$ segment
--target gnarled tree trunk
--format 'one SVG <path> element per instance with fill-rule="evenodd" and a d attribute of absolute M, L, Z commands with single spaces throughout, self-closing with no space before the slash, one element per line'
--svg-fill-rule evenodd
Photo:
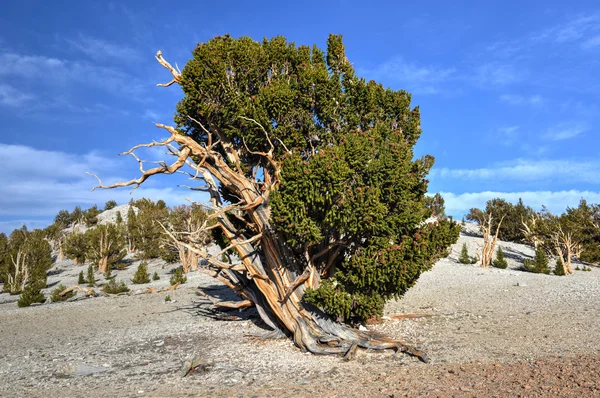
<path fill-rule="evenodd" d="M 406 353 L 427 361 L 425 354 L 402 341 L 377 336 L 334 322 L 321 311 L 302 302 L 302 298 L 307 288 L 318 288 L 322 275 L 327 274 L 334 258 L 340 255 L 339 242 L 332 242 L 317 255 L 310 256 L 307 251 L 305 258 L 298 258 L 284 245 L 271 224 L 269 200 L 270 194 L 279 185 L 280 165 L 273 156 L 273 145 L 265 129 L 261 127 L 271 148 L 268 152 L 249 152 L 264 159 L 263 180 L 249 178 L 243 173 L 239 154 L 227 137 L 216 128 L 206 129 L 201 123 L 194 120 L 207 136 L 207 142 L 201 144 L 170 126 L 159 124 L 155 126 L 167 131 L 171 136 L 162 142 L 137 145 L 124 154 L 133 154 L 138 147 L 165 146 L 178 159 L 170 165 L 164 164 L 144 171 L 142 163 L 135 155 L 143 174 L 137 179 L 105 186 L 97 176 L 99 184 L 97 188 L 113 188 L 127 186 L 138 186 L 151 176 L 157 174 L 173 174 L 186 165 L 192 169 L 191 178 L 203 181 L 206 185 L 203 189 L 211 195 L 210 215 L 201 228 L 206 231 L 218 227 L 230 244 L 216 255 L 210 255 L 203 245 L 199 245 L 187 235 L 179 235 L 165 228 L 165 232 L 176 242 L 207 261 L 208 265 L 200 270 L 217 279 L 235 291 L 244 301 L 254 303 L 263 321 L 273 329 L 272 336 L 290 335 L 298 347 L 315 354 L 340 354 L 353 358 L 358 348 L 381 350 L 390 349 Z M 155 58 L 173 74 L 173 80 L 163 86 L 181 82 L 180 73 L 164 60 L 160 51 Z M 224 204 L 218 189 L 217 182 L 238 198 L 239 202 L 231 204 Z M 220 256 L 233 249 L 241 260 L 241 264 L 230 264 L 222 261 Z M 247 217 L 242 220 L 251 234 L 243 233 L 232 220 L 243 212 Z M 315 263 L 315 258 L 328 255 L 332 261 Z M 226 159 L 215 149 L 219 144 L 226 155 Z M 253 123 L 259 123 L 251 119 L 246 119 Z"/>

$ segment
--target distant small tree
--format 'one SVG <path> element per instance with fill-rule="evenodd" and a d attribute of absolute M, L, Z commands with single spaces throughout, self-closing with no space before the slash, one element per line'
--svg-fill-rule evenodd
<path fill-rule="evenodd" d="M 496 258 L 493 262 L 493 266 L 497 268 L 505 269 L 509 266 L 504 256 L 503 250 L 499 246 L 496 254 Z"/>
<path fill-rule="evenodd" d="M 123 259 L 126 254 L 125 243 L 118 230 L 114 224 L 100 225 L 93 229 L 86 231 L 86 236 L 88 240 L 88 245 L 87 256 L 93 263 L 97 265 L 100 272 L 104 273 L 115 264 Z"/>
<path fill-rule="evenodd" d="M 148 272 L 148 266 L 146 261 L 143 261 L 138 267 L 132 279 L 132 283 L 135 284 L 145 284 L 150 282 L 150 278 Z"/>
<path fill-rule="evenodd" d="M 115 221 L 118 227 L 119 226 L 122 224 L 123 220 L 122 215 L 121 217 L 121 213 L 119 210 L 116 215 L 116 219 Z"/>
<path fill-rule="evenodd" d="M 72 222 L 72 219 L 70 214 L 68 210 L 60 210 L 55 217 L 54 222 L 56 224 L 64 225 L 65 228 L 70 226 Z"/>
<path fill-rule="evenodd" d="M 563 261 L 560 256 L 556 258 L 556 262 L 554 270 L 554 274 L 558 276 L 565 276 L 566 274 L 564 265 Z"/>
<path fill-rule="evenodd" d="M 86 283 L 86 282 L 83 271 L 80 271 L 78 278 L 78 284 L 82 284 Z"/>
<path fill-rule="evenodd" d="M 89 242 L 88 241 L 88 236 L 82 233 L 74 232 L 67 235 L 65 242 L 63 246 L 63 250 L 66 257 L 73 260 L 75 264 L 84 264 L 86 260 L 86 256 L 88 249 Z"/>
<path fill-rule="evenodd" d="M 18 307 L 27 307 L 35 303 L 45 303 L 46 299 L 45 295 L 41 291 L 44 286 L 36 282 L 28 284 L 24 289 L 17 303 Z"/>
<path fill-rule="evenodd" d="M 104 293 L 109 294 L 117 294 L 129 292 L 130 290 L 124 282 L 117 283 L 113 278 L 109 282 L 104 285 L 102 289 Z"/>
<path fill-rule="evenodd" d="M 52 291 L 50 297 L 51 302 L 62 302 L 67 300 L 73 297 L 77 294 L 76 293 L 75 291 L 71 291 L 61 296 L 60 294 L 68 288 L 64 284 L 59 284 L 57 288 Z"/>
<path fill-rule="evenodd" d="M 72 213 L 71 211 L 70 218 L 70 223 L 71 227 L 73 227 L 78 224 L 83 224 L 85 220 L 84 219 L 84 213 L 81 208 L 80 206 L 76 206 Z"/>
<path fill-rule="evenodd" d="M 439 219 L 443 219 L 446 217 L 444 203 L 445 203 L 443 197 L 438 192 L 433 196 L 425 196 L 425 205 L 431 217 L 436 217 Z"/>
<path fill-rule="evenodd" d="M 458 260 L 460 263 L 465 264 L 471 264 L 472 262 L 468 252 L 468 249 L 466 243 L 463 243 L 462 249 L 461 250 L 461 254 Z"/>
<path fill-rule="evenodd" d="M 157 272 L 155 271 L 152 277 L 152 281 L 153 280 L 155 281 L 160 280 L 160 278 Z"/>
<path fill-rule="evenodd" d="M 46 272 L 52 265 L 51 249 L 43 231 L 41 230 L 28 231 L 25 226 L 12 232 L 8 240 L 4 243 L 6 246 L 3 250 L 5 254 L 2 264 L 2 278 L 4 282 L 3 290 L 12 294 L 17 294 L 23 291 L 26 285 L 32 285 L 27 294 L 30 298 L 35 289 L 43 289 L 46 285 Z"/>
<path fill-rule="evenodd" d="M 174 285 L 178 283 L 182 284 L 187 282 L 187 278 L 184 273 L 182 268 L 176 268 L 170 279 L 170 285 Z"/>
<path fill-rule="evenodd" d="M 191 246 L 190 243 L 205 245 L 212 241 L 212 236 L 205 229 L 209 224 L 207 212 L 200 206 L 196 205 L 188 206 L 183 205 L 175 207 L 168 217 L 167 224 L 167 232 L 164 236 L 165 251 L 177 254 L 185 273 L 198 269 L 199 256 L 198 251 Z M 169 254 L 164 254 L 163 257 L 166 261 Z"/>
<path fill-rule="evenodd" d="M 87 279 L 88 287 L 94 287 L 95 285 L 95 276 L 94 267 L 91 263 L 88 267 L 87 274 Z"/>
<path fill-rule="evenodd" d="M 104 210 L 110 210 L 117 206 L 117 202 L 114 200 L 110 200 L 105 203 Z"/>
<path fill-rule="evenodd" d="M 83 216 L 85 224 L 87 227 L 91 227 L 97 224 L 98 220 L 97 216 L 101 213 L 97 207 L 96 205 L 95 205 L 83 212 Z"/>
<path fill-rule="evenodd" d="M 548 274 L 551 272 L 548 268 L 548 259 L 545 252 L 542 247 L 538 247 L 535 254 L 533 261 L 528 259 L 524 260 L 524 267 L 527 271 L 535 273 L 541 273 Z"/>

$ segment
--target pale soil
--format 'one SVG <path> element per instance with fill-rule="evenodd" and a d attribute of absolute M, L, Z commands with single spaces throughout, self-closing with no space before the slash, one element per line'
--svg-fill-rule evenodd
<path fill-rule="evenodd" d="M 368 328 L 417 344 L 429 354 L 432 363 L 425 364 L 406 356 L 395 359 L 391 353 L 359 353 L 357 360 L 348 363 L 337 357 L 318 357 L 300 352 L 289 340 L 264 341 L 251 336 L 265 332 L 253 310 L 229 313 L 241 317 L 236 321 L 215 320 L 209 302 L 198 293 L 197 287 L 202 286 L 205 292 L 222 299 L 234 299 L 230 292 L 199 273 L 190 274 L 189 282 L 173 292 L 123 297 L 103 297 L 18 309 L 12 298 L 5 294 L 0 295 L 0 379 L 0 397 L 46 397 L 243 396 L 457 396 L 600 396 L 600 269 L 577 273 L 567 277 L 530 274 L 517 270 L 517 257 L 533 255 L 531 248 L 502 242 L 512 270 L 484 269 L 455 262 L 463 241 L 467 242 L 473 254 L 479 238 L 462 235 L 450 257 L 439 262 L 400 300 L 388 304 L 386 315 L 419 314 L 420 318 L 392 319 Z M 81 268 L 61 262 L 48 281 L 74 283 Z M 179 368 L 191 354 L 203 359 L 204 366 L 184 379 L 179 376 Z M 150 285 L 168 287 L 168 267 L 156 262 L 150 264 L 150 271 L 161 273 L 161 280 Z M 118 280 L 130 278 L 133 270 L 118 271 Z M 168 303 L 163 300 L 168 293 L 174 301 Z"/>

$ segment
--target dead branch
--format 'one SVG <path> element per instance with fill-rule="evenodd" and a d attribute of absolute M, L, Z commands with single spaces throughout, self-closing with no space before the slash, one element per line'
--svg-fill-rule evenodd
<path fill-rule="evenodd" d="M 173 79 L 170 82 L 166 83 L 157 84 L 157 86 L 162 87 L 166 87 L 170 86 L 175 83 L 181 84 L 181 74 L 179 71 L 172 67 L 170 63 L 169 63 L 164 59 L 162 55 L 162 51 L 159 50 L 156 54 L 155 57 L 158 62 L 164 67 L 169 70 L 169 72 L 173 75 Z"/>
<path fill-rule="evenodd" d="M 101 179 L 95 174 L 87 172 L 85 173 L 92 176 L 98 180 L 98 186 L 93 187 L 91 191 L 93 191 L 98 188 L 107 189 L 111 189 L 119 187 L 124 187 L 134 185 L 134 190 L 138 187 L 152 175 L 161 174 L 171 174 L 181 168 L 185 163 L 185 161 L 190 154 L 191 150 L 186 147 L 182 149 L 178 158 L 174 163 L 169 166 L 166 164 L 144 171 L 140 162 L 140 168 L 143 174 L 138 178 L 123 182 L 119 182 L 111 185 L 103 185 Z"/>
<path fill-rule="evenodd" d="M 68 288 L 59 293 L 60 296 L 63 296 L 67 294 L 72 291 L 77 291 L 83 293 L 87 296 L 91 296 L 96 297 L 97 293 L 91 288 L 83 288 L 79 286 L 75 285 Z"/>

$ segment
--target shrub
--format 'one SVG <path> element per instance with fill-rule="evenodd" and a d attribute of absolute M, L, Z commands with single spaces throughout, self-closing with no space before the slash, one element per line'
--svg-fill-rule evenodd
<path fill-rule="evenodd" d="M 148 283 L 150 282 L 150 278 L 148 272 L 147 266 L 147 262 L 143 261 L 138 267 L 132 279 L 132 283 L 135 284 L 143 284 Z"/>
<path fill-rule="evenodd" d="M 546 255 L 544 250 L 540 247 L 538 247 L 533 260 L 525 259 L 523 265 L 525 270 L 529 272 L 549 274 L 550 272 L 548 265 L 548 259 Z"/>
<path fill-rule="evenodd" d="M 62 302 L 67 300 L 73 297 L 77 294 L 76 293 L 75 291 L 71 291 L 61 296 L 60 293 L 68 288 L 64 284 L 59 284 L 57 288 L 52 291 L 50 297 L 51 302 Z M 81 273 L 80 276 L 83 276 L 83 273 Z"/>
<path fill-rule="evenodd" d="M 466 243 L 463 243 L 463 244 L 460 257 L 459 257 L 458 261 L 463 264 L 471 264 L 472 262 L 472 260 L 469 255 L 468 250 Z"/>
<path fill-rule="evenodd" d="M 165 302 L 170 302 L 171 300 L 171 299 L 170 295 L 166 295 L 164 299 Z"/>
<path fill-rule="evenodd" d="M 117 283 L 114 279 L 111 279 L 110 281 L 103 286 L 103 292 L 107 294 L 116 294 L 128 292 L 131 290 L 126 286 L 127 285 L 123 282 Z"/>
<path fill-rule="evenodd" d="M 34 303 L 43 303 L 47 300 L 42 292 L 41 294 L 41 288 L 40 284 L 34 283 L 30 283 L 24 288 L 20 298 L 17 303 L 18 307 L 27 307 Z"/>
<path fill-rule="evenodd" d="M 153 280 L 155 281 L 160 280 L 160 278 L 156 271 L 155 271 L 152 277 L 152 281 Z"/>
<path fill-rule="evenodd" d="M 180 284 L 186 283 L 187 279 L 187 278 L 184 273 L 182 268 L 176 268 L 174 272 L 170 279 L 170 285 L 174 285 L 178 283 L 182 283 Z"/>
<path fill-rule="evenodd" d="M 83 271 L 82 270 L 79 274 L 78 279 L 78 284 L 85 284 L 86 282 Z"/>
<path fill-rule="evenodd" d="M 117 206 L 117 202 L 114 200 L 110 200 L 105 203 L 104 210 L 108 210 L 112 209 Z"/>
<path fill-rule="evenodd" d="M 94 287 L 95 285 L 95 281 L 94 268 L 92 264 L 91 263 L 88 267 L 87 274 L 87 282 L 89 287 Z"/>
<path fill-rule="evenodd" d="M 555 268 L 554 270 L 554 274 L 558 276 L 564 276 L 565 274 L 564 266 L 562 258 L 559 256 L 558 255 L 556 262 Z"/>
<path fill-rule="evenodd" d="M 501 247 L 498 247 L 496 258 L 493 262 L 493 266 L 497 268 L 505 269 L 508 267 L 508 263 L 504 257 L 504 255 L 503 251 Z"/>
<path fill-rule="evenodd" d="M 86 259 L 86 253 L 88 249 L 88 238 L 82 233 L 72 233 L 67 235 L 65 242 L 63 246 L 63 250 L 66 258 L 74 260 L 74 264 L 83 264 Z"/>

